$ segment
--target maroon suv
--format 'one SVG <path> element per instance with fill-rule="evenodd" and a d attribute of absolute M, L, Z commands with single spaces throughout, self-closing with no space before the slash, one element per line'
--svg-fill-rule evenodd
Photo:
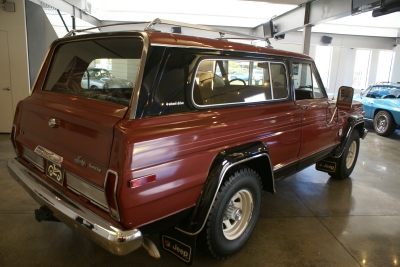
<path fill-rule="evenodd" d="M 17 157 L 7 162 L 10 173 L 41 206 L 34 212 L 37 220 L 59 220 L 114 254 L 125 255 L 143 246 L 154 258 L 159 256 L 157 248 L 147 236 L 160 232 L 161 246 L 188 263 L 192 261 L 196 242 L 201 243 L 217 258 L 225 258 L 237 252 L 249 239 L 259 215 L 263 191 L 275 193 L 275 182 L 314 164 L 320 170 L 340 179 L 348 178 L 356 163 L 361 138 L 365 137 L 362 105 L 357 102 L 352 103 L 352 88 L 341 88 L 338 103 L 328 98 L 313 60 L 305 55 L 221 40 L 149 31 L 113 32 L 73 36 L 56 40 L 49 50 L 30 96 L 18 104 L 13 124 L 11 138 Z M 115 78 L 113 82 L 94 75 L 93 68 L 105 69 Z M 93 86 L 94 82 L 100 80 L 102 85 Z"/>

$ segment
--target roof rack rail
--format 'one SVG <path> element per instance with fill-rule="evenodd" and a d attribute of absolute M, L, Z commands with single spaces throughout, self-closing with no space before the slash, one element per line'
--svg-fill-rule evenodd
<path fill-rule="evenodd" d="M 242 38 L 236 38 L 239 39 L 244 39 L 259 40 L 266 41 L 266 38 L 258 36 L 231 31 L 202 25 L 191 24 L 167 20 L 162 20 L 158 18 L 156 18 L 156 19 L 149 23 L 149 25 L 143 30 L 148 31 L 155 31 L 154 26 L 157 24 L 162 24 L 167 25 L 178 26 L 195 29 L 207 31 L 215 32 L 219 33 L 220 37 L 220 39 L 224 39 L 226 34 L 237 36 Z M 233 38 L 228 38 L 231 39 L 235 39 Z"/>
<path fill-rule="evenodd" d="M 219 39 L 240 39 L 259 40 L 266 41 L 270 45 L 268 38 L 253 35 L 232 31 L 201 25 L 192 24 L 173 21 L 167 20 L 162 20 L 157 18 L 152 21 L 131 22 L 111 24 L 98 26 L 93 27 L 84 29 L 77 30 L 75 29 L 68 32 L 64 37 L 68 37 L 76 34 L 77 33 L 88 31 L 90 30 L 116 26 L 127 25 L 144 24 L 148 24 L 144 29 L 144 31 L 158 31 L 154 29 L 155 24 L 160 24 L 178 26 L 195 29 L 207 31 L 215 32 L 219 33 L 220 37 Z M 226 34 L 236 36 L 240 38 L 225 37 Z"/>
<path fill-rule="evenodd" d="M 77 33 L 83 32 L 95 29 L 99 29 L 101 28 L 117 26 L 128 25 L 143 24 L 147 24 L 151 22 L 147 21 L 141 21 L 139 22 L 130 22 L 122 23 L 110 24 L 98 26 L 87 28 L 79 30 L 74 29 L 68 32 L 64 37 L 68 37 L 74 35 Z"/>

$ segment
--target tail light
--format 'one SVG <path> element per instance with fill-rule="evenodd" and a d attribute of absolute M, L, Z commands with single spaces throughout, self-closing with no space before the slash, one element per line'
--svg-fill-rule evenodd
<path fill-rule="evenodd" d="M 17 129 L 16 125 L 13 125 L 11 131 L 10 138 L 14 149 L 17 156 L 19 156 L 19 155 L 16 143 L 16 131 L 17 131 L 16 127 Z"/>
<path fill-rule="evenodd" d="M 104 185 L 105 191 L 105 196 L 107 200 L 109 209 L 110 216 L 114 219 L 120 222 L 120 218 L 118 206 L 116 192 L 117 194 L 118 179 L 118 175 L 115 171 L 109 170 L 108 170 L 106 174 L 105 187 Z"/>

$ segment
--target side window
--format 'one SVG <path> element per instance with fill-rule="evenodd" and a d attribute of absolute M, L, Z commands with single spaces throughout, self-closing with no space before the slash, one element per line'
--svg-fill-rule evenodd
<path fill-rule="evenodd" d="M 288 97 L 286 67 L 281 63 L 276 63 L 257 61 L 227 60 L 213 60 L 209 59 L 201 61 L 196 71 L 193 92 L 193 98 L 195 105 L 203 106 L 244 103 L 251 103 L 284 98 Z"/>
<path fill-rule="evenodd" d="M 321 88 L 314 75 L 311 64 L 303 63 L 293 63 L 292 65 L 295 94 L 296 100 L 309 99 L 321 98 L 325 97 L 324 90 L 325 89 Z"/>
<path fill-rule="evenodd" d="M 171 54 L 168 59 L 163 70 L 161 79 L 155 92 L 154 99 L 149 111 L 148 115 L 153 116 L 185 112 L 190 111 L 190 109 L 185 101 L 185 91 L 187 82 L 189 66 L 196 57 L 196 56 L 188 54 Z"/>
<path fill-rule="evenodd" d="M 283 64 L 271 63 L 270 65 L 271 73 L 271 77 L 273 84 L 272 83 L 273 90 L 273 94 L 274 98 L 286 98 L 288 94 L 287 87 L 287 82 L 285 69 Z"/>

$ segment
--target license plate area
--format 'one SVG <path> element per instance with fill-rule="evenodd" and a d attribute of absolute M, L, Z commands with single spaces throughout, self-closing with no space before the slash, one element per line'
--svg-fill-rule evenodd
<path fill-rule="evenodd" d="M 46 168 L 46 175 L 50 178 L 54 180 L 58 183 L 62 185 L 63 185 L 64 177 L 64 169 L 56 164 L 50 161 L 47 161 Z"/>

